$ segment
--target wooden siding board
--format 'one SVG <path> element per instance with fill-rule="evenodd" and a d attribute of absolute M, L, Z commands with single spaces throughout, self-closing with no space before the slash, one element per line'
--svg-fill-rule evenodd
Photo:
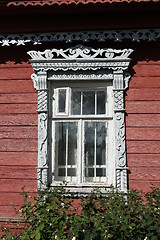
<path fill-rule="evenodd" d="M 0 66 L 0 80 L 9 80 L 13 79 L 20 80 L 31 79 L 31 75 L 33 72 L 32 68 L 30 67 L 24 67 L 20 66 L 22 67 L 11 67 L 1 68 Z"/>
<path fill-rule="evenodd" d="M 37 166 L 38 153 L 36 152 L 17 152 L 17 149 L 16 152 L 0 152 L 0 166 L 31 166 Z"/>
<path fill-rule="evenodd" d="M 143 180 L 145 181 L 139 181 L 135 179 L 134 180 L 130 180 L 129 183 L 129 189 L 136 189 L 140 191 L 147 192 L 151 192 L 151 188 L 153 184 L 154 186 L 160 188 L 160 181 L 149 181 Z"/>
<path fill-rule="evenodd" d="M 139 168 L 140 167 L 149 167 L 147 168 L 154 167 L 152 168 L 156 167 L 160 168 L 160 154 L 154 154 L 156 153 L 151 154 L 151 153 L 144 154 L 132 153 L 128 153 L 127 156 L 127 161 L 129 168 L 135 167 Z"/>
<path fill-rule="evenodd" d="M 146 77 L 150 76 L 148 77 L 159 77 L 160 75 L 160 71 L 159 67 L 160 65 L 158 64 L 138 64 L 140 63 L 136 64 L 133 68 L 134 72 L 135 72 L 134 76 L 136 76 L 140 77 L 141 76 Z"/>
<path fill-rule="evenodd" d="M 142 181 L 135 179 L 134 180 L 130 180 L 129 183 L 129 189 L 134 189 L 145 192 L 150 192 L 151 190 L 152 185 L 154 185 L 156 187 L 160 188 L 160 181 L 148 181 L 146 178 L 144 181 L 140 180 Z"/>
<path fill-rule="evenodd" d="M 0 80 L 0 93 L 13 93 L 11 94 L 16 93 L 36 93 L 36 92 L 35 88 L 34 90 L 33 81 L 29 79 L 27 80 Z"/>
<path fill-rule="evenodd" d="M 9 114 L 9 113 L 13 114 L 17 113 L 15 114 L 22 113 L 35 113 L 37 109 L 37 104 L 20 103 L 21 104 L 17 103 L 19 104 L 1 104 L 0 102 L 0 112 L 2 112 L 4 114 Z"/>
<path fill-rule="evenodd" d="M 0 125 L 3 126 L 20 126 L 18 125 L 23 126 L 37 126 L 38 122 L 38 114 L 36 113 L 34 114 L 6 114 L 0 115 Z"/>
<path fill-rule="evenodd" d="M 11 203 L 14 203 L 14 205 L 18 205 L 19 206 L 23 204 L 24 196 L 21 195 L 22 191 L 21 192 L 17 193 L 19 192 L 15 193 L 8 193 L 4 192 L 0 194 L 0 205 L 3 206 L 11 205 Z M 31 196 L 36 196 L 36 193 L 30 193 L 32 194 L 28 194 Z"/>
<path fill-rule="evenodd" d="M 10 138 L 12 139 L 0 139 L 0 152 L 8 152 L 13 151 L 13 152 L 17 151 L 26 152 L 32 152 L 37 151 L 38 147 L 37 139 L 14 139 Z"/>
<path fill-rule="evenodd" d="M 129 126 L 126 130 L 126 136 L 127 140 L 139 140 L 137 141 L 142 140 L 160 140 L 160 128 L 144 128 L 140 127 L 134 128 L 136 127 L 130 127 L 129 129 Z"/>
<path fill-rule="evenodd" d="M 22 192 L 22 187 L 26 186 L 25 187 L 25 191 L 30 192 L 36 192 L 37 190 L 37 180 L 33 179 L 6 179 L 8 180 L 4 179 L 0 179 L 0 194 L 2 194 L 2 192 L 17 193 Z"/>
<path fill-rule="evenodd" d="M 128 141 L 127 139 L 127 153 L 145 153 L 160 154 L 160 141 Z"/>
<path fill-rule="evenodd" d="M 126 126 L 129 127 L 160 127 L 160 114 L 129 114 L 131 113 L 127 114 L 126 119 Z"/>
<path fill-rule="evenodd" d="M 129 113 L 138 113 L 136 114 L 141 113 L 156 113 L 154 114 L 160 113 L 160 101 L 129 101 L 127 102 L 126 103 L 126 112 Z"/>
<path fill-rule="evenodd" d="M 128 104 L 127 101 L 157 101 L 159 100 L 160 102 L 160 88 L 148 88 L 150 89 L 146 88 L 139 88 L 137 89 L 129 89 L 126 93 L 126 104 Z"/>
<path fill-rule="evenodd" d="M 13 94 L 11 93 L 8 93 L 4 94 L 0 94 L 0 101 L 1 105 L 3 102 L 3 104 L 8 103 L 12 103 L 10 104 L 16 103 L 20 104 L 21 103 L 28 103 L 26 104 L 32 103 L 37 104 L 37 93 L 17 93 Z"/>
<path fill-rule="evenodd" d="M 131 89 L 135 89 L 142 88 L 140 89 L 150 88 L 148 89 L 155 88 L 160 88 L 160 76 L 152 77 L 148 76 L 144 77 L 137 76 L 136 78 L 135 76 L 133 77 L 132 78 L 129 84 L 129 88 Z"/>
<path fill-rule="evenodd" d="M 24 166 L 26 167 L 20 166 L 1 166 L 0 171 L 0 179 L 33 179 L 33 180 L 37 179 L 37 172 L 36 168 L 32 167 L 30 167 Z"/>
<path fill-rule="evenodd" d="M 23 139 L 25 138 L 28 139 L 28 140 L 33 138 L 38 139 L 38 130 L 37 126 L 31 126 L 33 127 L 27 126 L 0 126 L 0 139 L 10 138 L 11 140 L 11 138 L 16 139 L 14 138 Z"/>
<path fill-rule="evenodd" d="M 17 215 L 13 206 L 9 205 L 3 206 L 0 205 L 0 212 L 2 217 L 3 215 L 3 218 L 8 218 L 9 219 L 13 217 L 17 217 Z M 16 210 L 19 210 L 20 206 L 18 206 L 17 205 Z"/>
<path fill-rule="evenodd" d="M 142 180 L 153 181 L 160 181 L 160 168 L 154 167 L 156 168 L 146 167 L 147 168 L 143 167 L 135 168 L 131 167 L 133 168 L 129 169 L 131 174 L 130 175 L 130 180 L 137 180 L 137 178 L 140 182 Z"/>

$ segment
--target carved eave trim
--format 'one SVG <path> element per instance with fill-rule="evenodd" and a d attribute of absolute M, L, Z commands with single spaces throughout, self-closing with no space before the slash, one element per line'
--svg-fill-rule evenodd
<path fill-rule="evenodd" d="M 128 41 L 135 42 L 148 41 L 146 42 L 159 41 L 160 39 L 160 28 L 155 28 L 157 29 L 138 29 L 116 30 L 92 31 L 70 32 L 58 32 L 42 33 L 10 34 L 1 34 L 0 37 L 0 45 L 3 46 L 13 46 L 11 45 L 22 46 L 31 43 L 34 45 L 41 44 L 47 42 L 63 42 L 67 43 L 76 42 L 80 42 L 84 43 L 93 41 L 102 42 L 110 41 L 117 42 Z"/>

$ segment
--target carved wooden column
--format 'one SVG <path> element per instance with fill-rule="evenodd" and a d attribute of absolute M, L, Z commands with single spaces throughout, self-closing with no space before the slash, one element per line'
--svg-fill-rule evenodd
<path fill-rule="evenodd" d="M 113 86 L 114 98 L 114 103 L 115 133 L 115 143 L 116 141 L 115 147 L 116 145 L 115 153 L 116 159 L 115 157 L 116 165 L 116 186 L 118 190 L 125 191 L 127 190 L 127 172 L 126 151 L 126 144 L 125 123 L 125 119 L 124 98 L 124 92 L 128 86 L 128 83 L 130 76 L 124 74 L 123 70 L 118 70 L 113 72 L 114 74 Z"/>
<path fill-rule="evenodd" d="M 38 188 L 42 188 L 47 185 L 48 181 L 48 177 L 47 151 L 47 147 L 48 137 L 47 139 L 48 132 L 47 134 L 48 128 L 47 129 L 48 119 L 48 106 L 47 87 L 47 72 L 45 71 L 38 71 L 37 74 L 32 74 L 32 81 L 33 79 L 35 89 L 38 91 L 38 110 L 37 108 L 38 116 L 38 168 L 37 166 L 38 172 Z"/>

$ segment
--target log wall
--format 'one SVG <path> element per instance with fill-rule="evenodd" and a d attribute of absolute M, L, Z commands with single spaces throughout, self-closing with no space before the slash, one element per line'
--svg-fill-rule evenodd
<path fill-rule="evenodd" d="M 34 89 L 32 79 L 31 81 L 32 67 L 27 62 L 21 62 L 21 64 L 15 64 L 15 61 L 8 61 L 4 64 L 0 64 L 0 220 L 2 221 L 15 216 L 13 207 L 11 205 L 11 201 L 18 207 L 22 204 L 23 200 L 22 196 L 20 196 L 20 192 L 22 192 L 22 187 L 25 186 L 25 190 L 31 193 L 35 193 L 37 186 L 37 173 L 36 169 L 37 163 L 37 116 L 37 93 Z"/>
<path fill-rule="evenodd" d="M 150 191 L 151 184 L 153 184 L 157 187 L 160 187 L 160 60 L 156 59 L 158 49 L 154 48 L 152 54 L 151 51 L 148 51 L 148 58 L 147 60 L 141 56 L 146 55 L 139 49 L 137 49 L 137 55 L 139 52 L 139 59 L 133 67 L 134 73 L 131 79 L 129 87 L 126 98 L 126 127 L 127 149 L 127 158 L 129 169 L 129 189 L 134 188 L 145 191 Z M 154 54 L 154 59 L 150 58 Z M 142 50 L 146 51 L 145 49 Z"/>

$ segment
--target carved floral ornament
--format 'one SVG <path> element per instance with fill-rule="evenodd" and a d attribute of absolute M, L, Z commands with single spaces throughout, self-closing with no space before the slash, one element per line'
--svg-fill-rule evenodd
<path fill-rule="evenodd" d="M 28 54 L 32 57 L 30 61 L 35 72 L 32 76 L 34 86 L 38 91 L 38 172 L 39 180 L 38 178 L 39 187 L 41 187 L 42 183 L 47 184 L 51 183 L 50 173 L 51 169 L 50 170 L 49 147 L 50 145 L 48 135 L 49 118 L 48 117 L 49 112 L 48 105 L 48 96 L 47 81 L 73 80 L 81 80 L 79 79 L 91 80 L 91 75 L 94 80 L 105 80 L 109 79 L 113 81 L 114 116 L 115 134 L 115 158 L 116 166 L 115 170 L 116 180 L 116 187 L 122 191 L 127 191 L 127 174 L 126 151 L 125 137 L 124 92 L 128 86 L 130 76 L 127 71 L 130 61 L 129 55 L 134 51 L 131 49 L 125 49 L 121 50 L 111 49 L 94 49 L 90 47 L 85 47 L 81 45 L 76 46 L 68 49 L 59 49 L 45 50 L 44 52 L 36 51 L 29 51 Z M 48 78 L 48 71 L 52 70 L 52 76 Z"/>

